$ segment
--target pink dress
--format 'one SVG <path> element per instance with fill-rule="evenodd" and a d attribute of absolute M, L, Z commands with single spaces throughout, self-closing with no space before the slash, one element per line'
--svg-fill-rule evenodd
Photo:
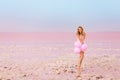
<path fill-rule="evenodd" d="M 77 37 L 77 41 L 74 42 L 74 52 L 76 53 L 80 53 L 82 50 L 83 52 L 87 50 L 87 46 L 88 47 L 86 43 L 83 43 L 83 45 Z M 82 42 L 86 41 L 84 39 L 84 36 L 80 35 L 80 39 L 84 41 Z"/>

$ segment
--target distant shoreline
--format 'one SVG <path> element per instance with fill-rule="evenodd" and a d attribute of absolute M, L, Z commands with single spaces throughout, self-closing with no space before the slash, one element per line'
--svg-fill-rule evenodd
<path fill-rule="evenodd" d="M 76 40 L 76 37 L 74 32 L 0 32 L 0 42 L 44 42 L 59 41 L 57 42 L 62 41 L 72 41 Z M 117 32 L 86 32 L 87 36 L 86 37 L 86 41 L 100 41 L 98 40 L 103 41 L 119 41 L 120 39 L 120 32 L 116 31 Z"/>

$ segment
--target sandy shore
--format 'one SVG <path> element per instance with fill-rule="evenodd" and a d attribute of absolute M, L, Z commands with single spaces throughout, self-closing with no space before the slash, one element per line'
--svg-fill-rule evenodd
<path fill-rule="evenodd" d="M 119 80 L 120 78 L 120 67 L 119 69 L 120 65 L 117 63 L 120 62 L 120 58 L 119 60 L 116 56 L 112 56 L 104 55 L 100 57 L 94 57 L 92 58 L 88 57 L 84 59 L 82 66 L 82 70 L 81 74 L 82 80 Z M 77 73 L 77 60 L 73 58 L 72 57 L 69 61 L 66 57 L 66 59 L 64 58 L 62 58 L 52 63 L 49 63 L 48 67 L 50 67 L 46 70 L 50 73 L 47 73 L 47 76 L 51 76 L 50 75 L 54 76 L 54 79 L 53 76 L 50 80 L 79 80 L 77 79 L 76 79 Z"/>
<path fill-rule="evenodd" d="M 12 60 L 8 60 L 4 61 L 0 60 L 0 80 L 80 80 L 76 78 L 77 74 L 77 59 L 78 57 L 76 55 L 72 54 L 73 55 L 58 58 L 51 61 L 44 62 L 37 60 L 26 60 L 22 61 Z M 119 80 L 120 78 L 120 64 L 117 63 L 120 62 L 120 56 L 112 56 L 104 55 L 100 57 L 95 57 L 89 58 L 91 57 L 85 57 L 83 62 L 81 70 L 82 70 L 81 74 L 82 80 Z"/>
<path fill-rule="evenodd" d="M 51 48 L 44 46 L 46 47 L 39 47 L 41 46 L 35 47 L 37 46 L 32 47 L 15 45 L 9 46 L 1 45 L 0 48 L 0 80 L 80 80 L 76 77 L 77 75 L 77 68 L 79 55 L 72 52 L 70 51 L 72 47 L 70 46 L 71 47 L 67 49 L 61 45 L 56 47 L 51 47 Z M 88 52 L 85 53 L 85 56 L 82 64 L 81 73 L 81 80 L 120 80 L 120 56 L 119 54 L 110 54 L 116 51 L 116 52 L 120 52 L 120 49 L 110 49 L 104 48 L 106 49 L 97 48 L 93 50 L 93 48 L 89 48 Z M 53 51 L 57 52 L 55 50 L 59 51 L 60 54 L 60 50 L 64 50 L 64 54 L 60 55 L 58 54 L 54 56 L 49 53 L 42 53 L 48 48 L 48 51 Z M 95 53 L 97 54 L 92 54 L 91 51 Z M 101 54 L 98 52 L 104 52 L 103 54 L 101 53 Z M 71 53 L 68 54 L 68 52 L 71 52 Z M 107 52 L 112 52 L 109 54 L 110 53 Z M 99 54 L 101 55 L 96 55 Z M 51 57 L 52 59 L 49 58 Z M 105 53 L 106 51 L 106 55 Z M 91 55 L 93 56 L 90 56 Z M 46 58 L 43 58 L 44 57 Z"/>

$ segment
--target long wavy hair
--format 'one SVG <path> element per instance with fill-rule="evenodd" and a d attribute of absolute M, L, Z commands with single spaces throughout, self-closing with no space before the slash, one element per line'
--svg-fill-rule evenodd
<path fill-rule="evenodd" d="M 84 30 L 82 26 L 80 26 L 77 28 L 77 32 L 75 32 L 79 35 L 83 35 L 84 34 Z M 79 29 L 80 27 L 82 31 L 81 32 L 80 34 Z"/>

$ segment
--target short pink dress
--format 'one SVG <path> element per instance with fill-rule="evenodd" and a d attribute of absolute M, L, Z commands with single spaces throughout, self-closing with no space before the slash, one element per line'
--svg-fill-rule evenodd
<path fill-rule="evenodd" d="M 78 38 L 77 37 L 77 41 L 74 42 L 74 52 L 76 53 L 80 53 L 82 50 L 83 52 L 87 50 L 88 47 L 86 43 L 82 44 Z M 84 41 L 84 36 L 80 35 L 80 39 Z"/>

